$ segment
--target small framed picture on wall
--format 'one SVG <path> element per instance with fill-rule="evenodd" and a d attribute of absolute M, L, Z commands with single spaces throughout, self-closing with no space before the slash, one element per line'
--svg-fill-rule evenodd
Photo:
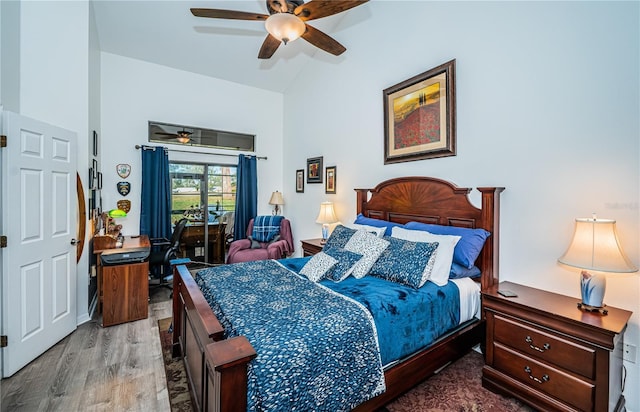
<path fill-rule="evenodd" d="M 332 167 L 327 167 L 325 170 L 325 193 L 328 194 L 335 194 L 336 192 L 336 166 L 330 166 Z"/>
<path fill-rule="evenodd" d="M 307 158 L 307 183 L 323 183 L 323 157 L 316 157 L 314 158 Z"/>
<path fill-rule="evenodd" d="M 304 169 L 298 169 L 300 170 L 296 170 L 296 192 L 299 193 L 304 193 Z"/>

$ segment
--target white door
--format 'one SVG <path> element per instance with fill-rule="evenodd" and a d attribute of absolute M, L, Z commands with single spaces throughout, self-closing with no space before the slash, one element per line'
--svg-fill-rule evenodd
<path fill-rule="evenodd" d="M 2 117 L 2 130 L 7 139 L 6 147 L 2 149 L 2 235 L 7 236 L 7 247 L 0 249 L 2 264 L 2 335 L 7 336 L 7 346 L 2 349 L 2 377 L 10 376 L 76 329 L 76 253 L 75 238 L 77 219 L 76 176 L 76 154 L 77 138 L 75 133 L 9 112 L 3 112 Z"/>

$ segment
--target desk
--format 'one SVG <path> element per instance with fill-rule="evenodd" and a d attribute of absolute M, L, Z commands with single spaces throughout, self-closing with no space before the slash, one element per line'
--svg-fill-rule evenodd
<path fill-rule="evenodd" d="M 204 260 L 204 225 L 201 223 L 190 223 L 185 228 L 180 239 L 180 247 L 181 257 L 185 258 L 189 258 L 195 261 Z M 222 223 L 209 223 L 208 225 L 209 259 L 208 263 L 224 263 L 225 259 L 225 232 L 226 224 Z M 198 251 L 202 247 L 202 252 Z"/>
<path fill-rule="evenodd" d="M 105 251 L 115 249 L 94 249 L 93 253 L 97 255 L 97 292 L 98 296 L 97 311 L 103 314 L 103 326 L 108 326 L 146 318 L 148 317 L 148 281 L 149 267 L 147 262 L 107 266 L 102 266 L 100 256 Z M 117 248 L 118 252 L 125 253 L 129 250 L 151 247 L 148 236 L 142 235 L 138 237 L 125 236 L 122 248 Z"/>

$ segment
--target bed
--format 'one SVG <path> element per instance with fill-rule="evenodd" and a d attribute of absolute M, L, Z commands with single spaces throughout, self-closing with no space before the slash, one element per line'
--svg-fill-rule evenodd
<path fill-rule="evenodd" d="M 248 376 L 247 371 L 251 362 L 258 354 L 245 335 L 226 337 L 225 328 L 207 301 L 198 284 L 184 264 L 174 267 L 173 336 L 173 356 L 183 357 L 196 409 L 206 411 L 247 411 Z M 475 264 L 482 274 L 475 280 L 482 292 L 498 282 L 499 222 L 499 195 L 505 189 L 498 187 L 480 187 L 481 207 L 477 209 L 469 200 L 470 188 L 459 188 L 450 182 L 428 177 L 405 177 L 384 181 L 372 189 L 356 189 L 357 213 L 367 218 L 397 223 L 403 225 L 412 222 L 473 229 L 483 229 L 491 233 L 484 243 Z M 366 411 L 378 409 L 465 354 L 484 339 L 484 320 L 474 317 L 438 338 L 429 346 L 384 367 L 383 371 L 385 390 L 356 406 L 353 410 Z"/>

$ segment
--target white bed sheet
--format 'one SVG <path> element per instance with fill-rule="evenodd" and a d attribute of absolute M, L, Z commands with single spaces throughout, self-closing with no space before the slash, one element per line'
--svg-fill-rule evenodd
<path fill-rule="evenodd" d="M 449 279 L 458 286 L 460 297 L 460 324 L 461 324 L 475 317 L 479 317 L 480 309 L 480 297 L 481 291 L 480 284 L 469 278 L 463 278 L 459 279 Z"/>

